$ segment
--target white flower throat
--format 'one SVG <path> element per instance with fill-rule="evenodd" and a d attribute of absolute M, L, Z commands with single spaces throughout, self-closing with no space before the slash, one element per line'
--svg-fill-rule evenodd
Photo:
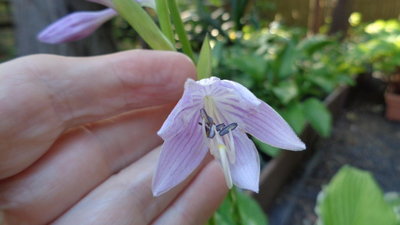
<path fill-rule="evenodd" d="M 238 124 L 234 122 L 226 125 L 224 120 L 221 118 L 224 118 L 216 106 L 214 99 L 210 96 L 204 96 L 204 108 L 201 109 L 200 112 L 202 123 L 201 123 L 204 136 L 209 140 L 208 144 L 209 144 L 210 153 L 219 161 L 223 170 L 227 186 L 230 188 L 232 187 L 232 179 L 230 169 L 230 164 L 234 164 L 236 159 L 235 148 L 232 132 L 238 125 Z"/>

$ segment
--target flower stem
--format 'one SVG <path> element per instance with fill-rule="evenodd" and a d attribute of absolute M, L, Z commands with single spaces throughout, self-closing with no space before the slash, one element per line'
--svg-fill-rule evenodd
<path fill-rule="evenodd" d="M 158 17 L 158 20 L 160 24 L 161 30 L 166 36 L 170 41 L 173 44 L 175 44 L 175 40 L 170 19 L 169 11 L 167 3 L 165 0 L 156 0 L 156 9 Z"/>
<path fill-rule="evenodd" d="M 239 206 L 237 205 L 239 204 L 237 198 L 237 191 L 235 187 L 234 187 L 230 189 L 228 195 L 232 205 L 233 213 L 233 218 L 237 225 L 238 224 L 244 224 L 241 217 L 240 212 Z"/>
<path fill-rule="evenodd" d="M 216 220 L 215 216 L 216 218 L 216 211 L 209 220 L 207 224 L 208 225 L 217 225 Z"/>
<path fill-rule="evenodd" d="M 165 50 L 176 51 L 175 48 L 169 40 L 161 31 L 148 14 L 136 1 L 128 0 L 113 0 L 114 6 L 118 12 L 138 33 L 143 39 L 152 49 L 159 50 Z"/>
<path fill-rule="evenodd" d="M 194 61 L 194 55 L 183 24 L 178 7 L 176 1 L 177 0 L 168 0 L 168 5 L 172 16 L 172 20 L 175 26 L 175 29 L 181 43 L 183 52 L 188 56 Z"/>

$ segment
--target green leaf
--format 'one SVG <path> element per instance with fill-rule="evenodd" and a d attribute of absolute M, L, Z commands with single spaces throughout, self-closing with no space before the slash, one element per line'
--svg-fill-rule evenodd
<path fill-rule="evenodd" d="M 236 191 L 237 195 L 237 203 L 239 208 L 240 218 L 244 221 L 246 225 L 267 225 L 268 221 L 266 215 L 261 208 L 257 202 L 251 197 L 242 192 L 238 191 Z"/>
<path fill-rule="evenodd" d="M 286 47 L 283 52 L 279 55 L 279 59 L 278 59 L 280 63 L 279 66 L 279 77 L 281 78 L 285 78 L 293 74 L 295 70 L 295 64 L 296 58 L 298 55 L 295 44 L 290 41 Z"/>
<path fill-rule="evenodd" d="M 384 200 L 383 194 L 379 187 L 369 172 L 364 171 L 354 168 L 345 165 L 332 179 L 328 186 L 324 188 L 318 199 L 316 210 L 319 216 L 320 224 L 327 225 L 398 225 L 399 223 L 394 212 L 392 207 Z"/>
<path fill-rule="evenodd" d="M 223 4 L 222 0 L 210 0 L 210 2 L 213 6 L 217 7 L 221 7 Z"/>
<path fill-rule="evenodd" d="M 331 131 L 332 121 L 332 117 L 330 113 L 326 107 L 322 102 L 315 98 L 309 98 L 303 103 L 305 116 L 310 123 L 310 124 L 320 135 L 324 137 L 328 137 L 330 135 Z"/>
<path fill-rule="evenodd" d="M 228 59 L 229 64 L 234 68 L 238 68 L 240 71 L 245 73 L 251 76 L 254 80 L 259 81 L 261 81 L 265 76 L 266 64 L 265 59 L 264 59 L 260 56 L 252 54 L 247 54 L 243 55 L 237 55 L 234 57 L 230 59 Z"/>
<path fill-rule="evenodd" d="M 309 55 L 311 55 L 316 52 L 322 49 L 328 45 L 333 44 L 337 44 L 337 42 L 330 40 L 325 36 L 319 35 L 315 35 L 301 41 L 299 44 L 298 49 L 299 47 L 299 51 L 307 53 Z"/>
<path fill-rule="evenodd" d="M 233 211 L 233 207 L 232 203 L 228 197 L 226 197 L 221 205 L 218 209 L 216 213 L 214 218 L 217 225 L 234 225 L 235 223 L 232 216 L 234 209 Z"/>
<path fill-rule="evenodd" d="M 175 26 L 175 30 L 180 42 L 182 45 L 182 49 L 184 53 L 194 61 L 194 57 L 191 45 L 188 38 L 180 13 L 180 12 L 177 5 L 176 0 L 167 0 L 168 2 L 169 9 L 172 17 L 172 20 Z"/>
<path fill-rule="evenodd" d="M 281 114 L 283 117 L 289 124 L 297 134 L 300 134 L 303 130 L 306 124 L 307 120 L 304 112 L 303 105 L 300 103 L 289 104 L 282 112 L 281 110 Z"/>
<path fill-rule="evenodd" d="M 198 61 L 196 68 L 197 72 L 197 76 L 199 80 L 205 78 L 210 77 L 212 72 L 212 52 L 209 44 L 209 40 L 208 36 L 206 36 L 203 42 Z"/>
<path fill-rule="evenodd" d="M 128 0 L 113 0 L 114 6 L 118 12 L 138 33 L 142 38 L 152 49 L 159 50 L 166 50 L 175 51 L 175 48 L 165 35 L 164 35 L 144 9 L 136 1 Z"/>
<path fill-rule="evenodd" d="M 384 195 L 384 197 L 385 201 L 393 208 L 399 221 L 400 221 L 400 193 L 394 192 L 389 192 Z"/>
<path fill-rule="evenodd" d="M 159 23 L 162 31 L 170 41 L 171 43 L 175 44 L 175 40 L 174 35 L 172 28 L 172 25 L 170 20 L 169 9 L 166 1 L 164 0 L 156 0 L 156 9 Z"/>
<path fill-rule="evenodd" d="M 290 101 L 296 97 L 297 97 L 298 93 L 298 88 L 296 84 L 293 80 L 288 80 L 280 82 L 275 88 L 274 86 L 273 90 L 272 90 L 274 94 L 278 97 L 282 104 L 286 105 Z"/>
<path fill-rule="evenodd" d="M 259 150 L 272 157 L 274 157 L 278 156 L 281 151 L 280 149 L 276 148 L 264 143 L 257 139 L 253 137 L 253 140 L 256 145 L 257 146 Z"/>

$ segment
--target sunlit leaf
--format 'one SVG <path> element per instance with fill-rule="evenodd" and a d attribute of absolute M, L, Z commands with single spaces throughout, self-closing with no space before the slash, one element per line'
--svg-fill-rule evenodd
<path fill-rule="evenodd" d="M 142 9 L 141 5 L 135 1 L 127 0 L 113 0 L 114 6 L 118 12 L 139 34 L 142 38 L 152 49 L 159 50 L 166 50 L 175 51 L 174 47 L 170 41 L 161 31 L 144 9 Z"/>
<path fill-rule="evenodd" d="M 334 176 L 328 186 L 325 187 L 319 198 L 316 209 L 317 213 L 319 216 L 320 224 L 325 225 L 398 225 L 399 223 L 394 212 L 392 207 L 384 200 L 383 194 L 379 187 L 369 172 L 364 171 L 347 166 L 345 166 Z"/>

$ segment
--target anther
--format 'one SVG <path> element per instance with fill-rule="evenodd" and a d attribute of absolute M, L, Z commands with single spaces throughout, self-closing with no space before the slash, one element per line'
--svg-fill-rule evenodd
<path fill-rule="evenodd" d="M 216 130 L 219 131 L 225 127 L 225 124 L 223 123 L 216 125 Z"/>
<path fill-rule="evenodd" d="M 220 130 L 219 131 L 219 135 L 222 136 L 223 136 L 229 133 L 229 131 L 231 131 L 235 129 L 238 125 L 237 123 L 232 123 L 224 127 Z"/>
<path fill-rule="evenodd" d="M 200 108 L 200 113 L 202 118 L 203 118 L 207 125 L 208 124 L 210 125 L 214 123 L 212 118 L 209 116 L 208 115 L 203 107 L 201 110 Z"/>

